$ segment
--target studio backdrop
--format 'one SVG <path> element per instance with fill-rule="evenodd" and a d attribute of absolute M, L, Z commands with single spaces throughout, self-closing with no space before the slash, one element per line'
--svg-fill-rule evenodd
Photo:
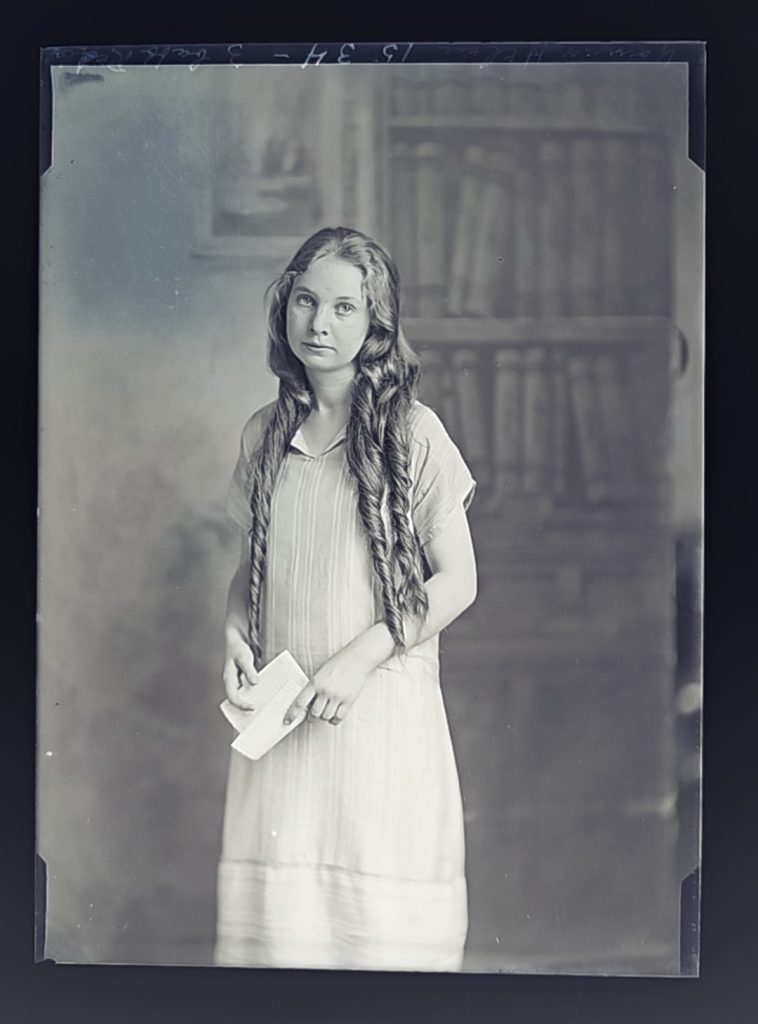
<path fill-rule="evenodd" d="M 265 369 L 264 290 L 302 240 L 323 224 L 356 226 L 389 247 L 404 279 L 404 330 L 423 360 L 422 398 L 438 412 L 480 485 L 469 514 L 481 577 L 477 602 L 442 638 L 442 684 L 464 796 L 470 923 L 464 970 L 666 974 L 694 972 L 680 942 L 682 895 L 699 861 L 699 560 L 701 493 L 703 174 L 688 158 L 688 66 L 622 63 L 52 67 L 52 150 L 41 194 L 38 758 L 38 843 L 45 956 L 74 963 L 211 964 L 216 874 L 231 728 L 219 712 L 226 589 L 238 558 L 238 537 L 222 508 L 244 421 L 275 394 L 275 380 Z"/>

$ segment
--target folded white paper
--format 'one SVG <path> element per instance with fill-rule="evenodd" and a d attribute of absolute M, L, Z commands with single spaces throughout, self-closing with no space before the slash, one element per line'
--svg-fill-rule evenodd
<path fill-rule="evenodd" d="M 224 699 L 219 708 L 239 734 L 230 746 L 251 759 L 258 759 L 301 723 L 302 716 L 288 725 L 283 724 L 284 714 L 308 683 L 308 677 L 288 651 L 283 651 L 260 671 L 256 685 L 245 692 L 254 703 L 253 710 L 242 710 Z"/>

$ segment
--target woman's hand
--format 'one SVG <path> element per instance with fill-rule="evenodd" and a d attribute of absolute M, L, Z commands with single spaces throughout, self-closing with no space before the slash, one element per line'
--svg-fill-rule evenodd
<path fill-rule="evenodd" d="M 227 698 L 234 706 L 246 710 L 254 710 L 254 699 L 253 690 L 258 678 L 252 651 L 239 630 L 232 628 L 227 628 L 226 633 L 223 679 Z"/>
<path fill-rule="evenodd" d="M 349 644 L 325 662 L 290 707 L 284 717 L 285 726 L 307 714 L 310 719 L 337 725 L 344 719 L 359 696 L 373 667 Z"/>

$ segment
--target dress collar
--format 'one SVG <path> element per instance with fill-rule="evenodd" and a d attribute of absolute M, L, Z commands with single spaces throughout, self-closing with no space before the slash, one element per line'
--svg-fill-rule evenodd
<path fill-rule="evenodd" d="M 314 455 L 308 447 L 300 427 L 297 430 L 290 443 L 290 449 L 295 450 L 308 457 L 314 459 L 323 457 L 346 440 L 346 428 L 344 425 L 334 436 L 321 453 Z"/>

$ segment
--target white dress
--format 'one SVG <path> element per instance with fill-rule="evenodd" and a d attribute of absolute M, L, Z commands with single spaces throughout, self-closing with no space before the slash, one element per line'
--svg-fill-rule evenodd
<path fill-rule="evenodd" d="M 305 722 L 257 762 L 231 751 L 218 878 L 216 964 L 249 966 L 454 971 L 460 969 L 467 927 L 463 816 L 458 776 L 439 681 L 437 636 L 382 665 L 370 678 L 345 721 L 338 726 Z M 298 431 L 283 462 L 273 494 L 262 630 L 265 662 L 287 648 L 310 676 L 338 649 L 384 616 L 357 504 L 357 488 L 346 462 L 344 431 L 323 454 L 313 458 Z M 442 530 L 458 508 L 469 504 L 476 484 L 438 417 L 418 402 L 410 415 L 413 521 L 423 544 Z M 273 405 L 268 405 L 247 421 L 227 503 L 228 513 L 245 530 L 250 521 L 247 467 Z"/>

